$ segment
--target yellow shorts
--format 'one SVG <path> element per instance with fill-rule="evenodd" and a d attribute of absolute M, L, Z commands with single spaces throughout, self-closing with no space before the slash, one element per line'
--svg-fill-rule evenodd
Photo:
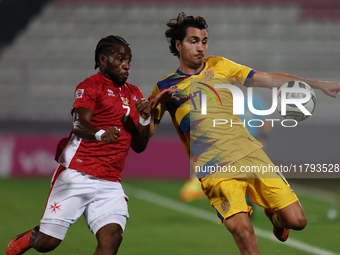
<path fill-rule="evenodd" d="M 222 220 L 240 212 L 245 212 L 252 213 L 252 208 L 247 205 L 245 194 L 248 193 L 250 201 L 260 206 L 274 210 L 274 211 L 282 209 L 291 204 L 299 200 L 287 181 L 281 173 L 274 170 L 275 171 L 258 173 L 250 172 L 243 172 L 238 175 L 234 173 L 233 178 L 224 173 L 216 172 L 201 179 L 202 189 L 208 197 L 211 204 L 216 210 L 218 217 Z M 242 169 L 245 171 L 247 165 L 249 170 L 249 166 L 259 169 L 266 165 L 267 169 L 274 169 L 275 165 L 271 161 L 262 149 L 258 149 L 245 157 L 231 164 L 232 169 Z M 242 177 L 237 179 L 237 176 Z"/>

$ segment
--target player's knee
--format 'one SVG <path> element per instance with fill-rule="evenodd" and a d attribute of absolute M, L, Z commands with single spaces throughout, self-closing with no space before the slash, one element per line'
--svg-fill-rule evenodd
<path fill-rule="evenodd" d="M 287 223 L 287 228 L 295 230 L 300 230 L 304 229 L 307 224 L 307 219 L 305 215 L 301 215 L 297 216 L 295 214 L 294 218 L 289 219 Z"/>
<path fill-rule="evenodd" d="M 117 232 L 114 232 L 116 233 L 112 233 L 109 237 L 108 235 L 108 239 L 106 239 L 106 242 L 102 242 L 100 246 L 102 250 L 108 253 L 109 254 L 117 254 L 118 250 L 123 238 L 121 233 Z"/>
<path fill-rule="evenodd" d="M 122 241 L 123 237 L 122 233 L 123 233 L 121 229 L 120 229 L 116 231 L 114 231 L 111 235 L 111 237 L 113 241 L 111 242 L 111 246 L 113 250 L 117 250 L 120 245 Z"/>
<path fill-rule="evenodd" d="M 116 225 L 117 224 L 110 224 L 99 230 L 97 234 L 98 244 L 98 248 L 108 253 L 109 254 L 116 254 L 120 245 L 122 241 L 123 237 L 122 235 L 123 231 L 121 227 Z"/>
<path fill-rule="evenodd" d="M 295 230 L 300 230 L 304 229 L 307 224 L 307 219 L 305 215 L 302 216 L 297 218 L 296 221 L 295 225 L 291 228 Z"/>
<path fill-rule="evenodd" d="M 118 230 L 117 230 L 113 232 L 112 232 L 110 236 L 111 236 L 110 240 L 115 240 L 114 243 L 121 243 L 123 238 L 122 234 L 122 230 L 120 229 Z"/>

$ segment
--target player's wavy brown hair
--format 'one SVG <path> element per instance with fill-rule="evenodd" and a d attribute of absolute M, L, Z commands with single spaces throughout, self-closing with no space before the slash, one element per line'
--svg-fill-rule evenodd
<path fill-rule="evenodd" d="M 175 56 L 179 57 L 179 53 L 177 49 L 175 44 L 178 39 L 181 43 L 185 37 L 187 33 L 187 28 L 189 27 L 193 27 L 203 30 L 201 29 L 206 29 L 207 31 L 208 26 L 204 18 L 200 16 L 187 16 L 184 12 L 180 12 L 176 19 L 172 19 L 166 24 L 169 28 L 170 29 L 166 30 L 165 35 L 169 43 L 169 48 L 171 53 Z"/>
<path fill-rule="evenodd" d="M 95 65 L 94 69 L 97 69 L 99 66 L 99 57 L 100 53 L 107 55 L 111 53 L 113 48 L 115 44 L 122 44 L 128 46 L 130 45 L 122 38 L 123 37 L 111 35 L 101 39 L 98 43 L 95 50 Z"/>

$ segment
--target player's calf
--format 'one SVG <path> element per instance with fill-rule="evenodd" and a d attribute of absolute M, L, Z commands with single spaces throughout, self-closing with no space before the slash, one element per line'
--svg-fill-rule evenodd
<path fill-rule="evenodd" d="M 33 248 L 39 252 L 45 253 L 53 250 L 60 244 L 62 240 L 60 240 L 45 234 L 39 231 L 40 227 L 39 225 L 32 230 L 32 233 L 30 237 L 30 242 Z"/>
<path fill-rule="evenodd" d="M 237 228 L 232 234 L 235 241 L 235 242 L 240 250 L 241 254 L 245 253 L 246 254 L 257 254 L 258 251 L 256 237 L 254 231 L 247 228 Z"/>
<path fill-rule="evenodd" d="M 258 249 L 256 236 L 253 228 L 249 220 L 248 213 L 241 212 L 223 220 L 225 225 L 229 231 L 233 236 L 234 240 L 240 251 L 240 254 L 250 254 L 257 255 L 261 253 Z"/>

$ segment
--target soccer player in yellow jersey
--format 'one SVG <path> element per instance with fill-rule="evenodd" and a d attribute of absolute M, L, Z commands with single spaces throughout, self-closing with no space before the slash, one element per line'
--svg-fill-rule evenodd
<path fill-rule="evenodd" d="M 205 193 L 223 223 L 233 236 L 241 254 L 260 254 L 258 247 L 255 233 L 249 218 L 251 207 L 247 206 L 244 194 L 248 193 L 251 201 L 265 208 L 265 212 L 273 225 L 273 231 L 278 240 L 285 241 L 288 237 L 288 229 L 301 230 L 306 226 L 307 222 L 304 211 L 295 194 L 284 177 L 278 172 L 262 175 L 256 175 L 252 173 L 238 173 L 226 174 L 218 171 L 209 173 L 204 167 L 213 165 L 238 169 L 244 166 L 274 165 L 261 148 L 261 144 L 252 137 L 244 126 L 235 124 L 241 122 L 237 115 L 233 115 L 233 97 L 229 90 L 224 88 L 215 89 L 221 84 L 239 84 L 252 87 L 265 87 L 269 88 L 278 87 L 291 80 L 301 80 L 308 83 L 311 87 L 322 90 L 327 96 L 336 97 L 340 87 L 340 83 L 315 81 L 284 74 L 259 72 L 221 57 L 206 57 L 208 38 L 207 25 L 204 18 L 199 16 L 195 17 L 180 13 L 176 19 L 172 19 L 167 23 L 168 29 L 165 34 L 168 40 L 171 53 L 179 58 L 179 67 L 176 72 L 165 77 L 158 82 L 154 88 L 149 99 L 157 97 L 164 90 L 182 89 L 174 95 L 178 100 L 158 104 L 154 110 L 153 115 L 154 121 L 150 126 L 153 135 L 165 111 L 169 112 L 187 154 Z M 227 119 L 235 125 L 212 125 L 214 119 Z M 202 114 L 203 101 L 198 99 L 203 97 L 204 93 L 207 101 L 204 101 L 208 113 Z"/>

